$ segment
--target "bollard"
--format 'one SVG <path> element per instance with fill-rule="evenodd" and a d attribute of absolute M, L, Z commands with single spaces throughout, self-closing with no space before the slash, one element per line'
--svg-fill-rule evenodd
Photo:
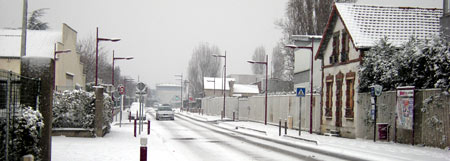
<path fill-rule="evenodd" d="M 235 121 L 235 112 L 233 112 L 233 121 Z"/>
<path fill-rule="evenodd" d="M 285 118 L 285 126 L 284 124 L 285 128 L 285 135 L 287 135 L 287 120 Z"/>
<path fill-rule="evenodd" d="M 131 112 L 129 112 L 129 116 L 128 119 L 129 117 L 129 122 L 131 122 Z"/>
<path fill-rule="evenodd" d="M 148 135 L 150 135 L 150 125 L 151 121 L 149 119 L 148 121 Z"/>
<path fill-rule="evenodd" d="M 140 150 L 140 161 L 147 161 L 147 138 L 143 137 L 140 140 L 140 145 L 141 143 Z"/>
<path fill-rule="evenodd" d="M 279 136 L 281 136 L 281 118 L 279 121 Z"/>
<path fill-rule="evenodd" d="M 136 137 L 136 127 L 137 123 L 135 118 L 134 123 L 134 137 Z"/>

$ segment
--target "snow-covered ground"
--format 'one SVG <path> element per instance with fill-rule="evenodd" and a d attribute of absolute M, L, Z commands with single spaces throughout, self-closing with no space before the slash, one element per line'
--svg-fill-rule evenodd
<path fill-rule="evenodd" d="M 110 133 L 104 137 L 92 138 L 84 138 L 66 137 L 62 136 L 52 137 L 52 160 L 59 161 L 76 161 L 80 160 L 87 161 L 110 160 L 108 161 L 131 160 L 139 160 L 140 137 L 148 137 L 148 160 L 182 160 L 188 156 L 192 156 L 192 154 L 185 154 L 181 151 L 174 152 L 178 147 L 171 147 L 178 144 L 172 144 L 160 136 L 161 132 L 157 130 L 164 130 L 163 126 L 158 126 L 159 122 L 152 123 L 152 128 L 151 135 L 147 135 L 146 130 L 144 130 L 141 136 L 133 137 L 133 124 L 128 122 L 123 116 L 122 126 L 118 127 L 118 122 L 113 123 Z M 318 144 L 288 137 L 278 136 L 278 127 L 270 125 L 266 126 L 260 123 L 243 121 L 238 121 L 234 122 L 230 121 L 218 121 L 217 126 L 237 132 L 264 137 L 270 139 L 283 141 L 314 149 L 336 153 L 340 153 L 359 158 L 366 158 L 369 160 L 446 160 L 450 161 L 450 151 L 436 148 L 414 146 L 389 142 L 374 142 L 370 140 L 339 138 L 319 135 L 302 132 L 300 138 L 317 141 Z M 182 112 L 178 112 L 180 117 L 189 117 L 197 120 L 210 121 L 220 120 L 220 116 L 208 116 Z M 298 137 L 298 130 L 288 130 L 288 135 L 294 137 Z M 173 123 L 168 121 L 161 124 L 169 125 Z M 285 133 L 283 128 L 282 133 Z"/>
<path fill-rule="evenodd" d="M 231 129 L 239 129 L 239 131 L 251 134 L 264 136 L 269 138 L 291 142 L 295 142 L 299 144 L 316 146 L 319 149 L 333 152 L 337 152 L 371 160 L 421 160 L 425 161 L 434 160 L 445 160 L 450 161 L 450 151 L 438 148 L 415 146 L 390 142 L 377 141 L 360 139 L 350 139 L 338 137 L 334 137 L 314 134 L 310 134 L 303 130 L 300 137 L 297 130 L 292 130 L 288 129 L 287 135 L 292 137 L 279 136 L 279 130 L 278 126 L 268 125 L 267 126 L 262 123 L 247 121 L 225 121 L 221 122 L 219 121 L 219 126 Z M 193 118 L 206 121 L 210 121 L 220 120 L 220 116 L 216 116 L 200 115 L 196 113 L 181 112 L 180 114 Z M 291 138 L 291 137 L 299 138 L 307 140 L 315 141 L 319 144 L 313 145 L 316 143 Z M 284 127 L 282 130 L 282 135 L 284 135 Z"/>

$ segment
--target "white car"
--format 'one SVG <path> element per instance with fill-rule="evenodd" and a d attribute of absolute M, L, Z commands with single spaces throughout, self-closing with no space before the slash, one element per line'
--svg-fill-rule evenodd
<path fill-rule="evenodd" d="M 139 113 L 139 103 L 137 102 L 133 102 L 131 106 L 130 107 L 129 112 L 132 113 L 128 116 L 131 118 L 128 118 L 132 120 L 136 119 L 139 119 L 138 115 Z M 146 113 L 144 110 L 143 115 L 143 120 L 146 120 Z"/>
<path fill-rule="evenodd" d="M 164 119 L 164 118 L 172 120 L 174 120 L 174 112 L 170 106 L 159 106 L 156 111 L 156 120 Z"/>

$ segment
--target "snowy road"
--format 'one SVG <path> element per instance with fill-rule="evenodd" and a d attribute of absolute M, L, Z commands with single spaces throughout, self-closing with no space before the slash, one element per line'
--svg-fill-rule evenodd
<path fill-rule="evenodd" d="M 195 121 L 178 114 L 175 121 L 152 121 L 152 132 L 163 141 L 164 145 L 166 146 L 174 153 L 177 160 L 189 160 L 193 161 L 198 160 L 262 160 L 341 160 L 341 159 L 303 150 L 296 148 L 244 135 L 220 128 L 216 127 L 213 122 L 208 123 Z"/>

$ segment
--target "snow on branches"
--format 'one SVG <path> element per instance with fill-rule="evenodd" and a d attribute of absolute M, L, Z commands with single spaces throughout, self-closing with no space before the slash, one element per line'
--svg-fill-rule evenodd
<path fill-rule="evenodd" d="M 364 92 L 368 91 L 368 87 L 374 84 L 379 84 L 383 86 L 384 90 L 392 90 L 399 86 L 414 86 L 417 88 L 447 88 L 450 84 L 450 51 L 449 44 L 444 38 L 438 37 L 428 40 L 419 40 L 412 37 L 406 44 L 396 47 L 389 43 L 387 38 L 382 39 L 364 55 L 362 64 L 359 72 L 360 76 L 360 92 Z"/>

